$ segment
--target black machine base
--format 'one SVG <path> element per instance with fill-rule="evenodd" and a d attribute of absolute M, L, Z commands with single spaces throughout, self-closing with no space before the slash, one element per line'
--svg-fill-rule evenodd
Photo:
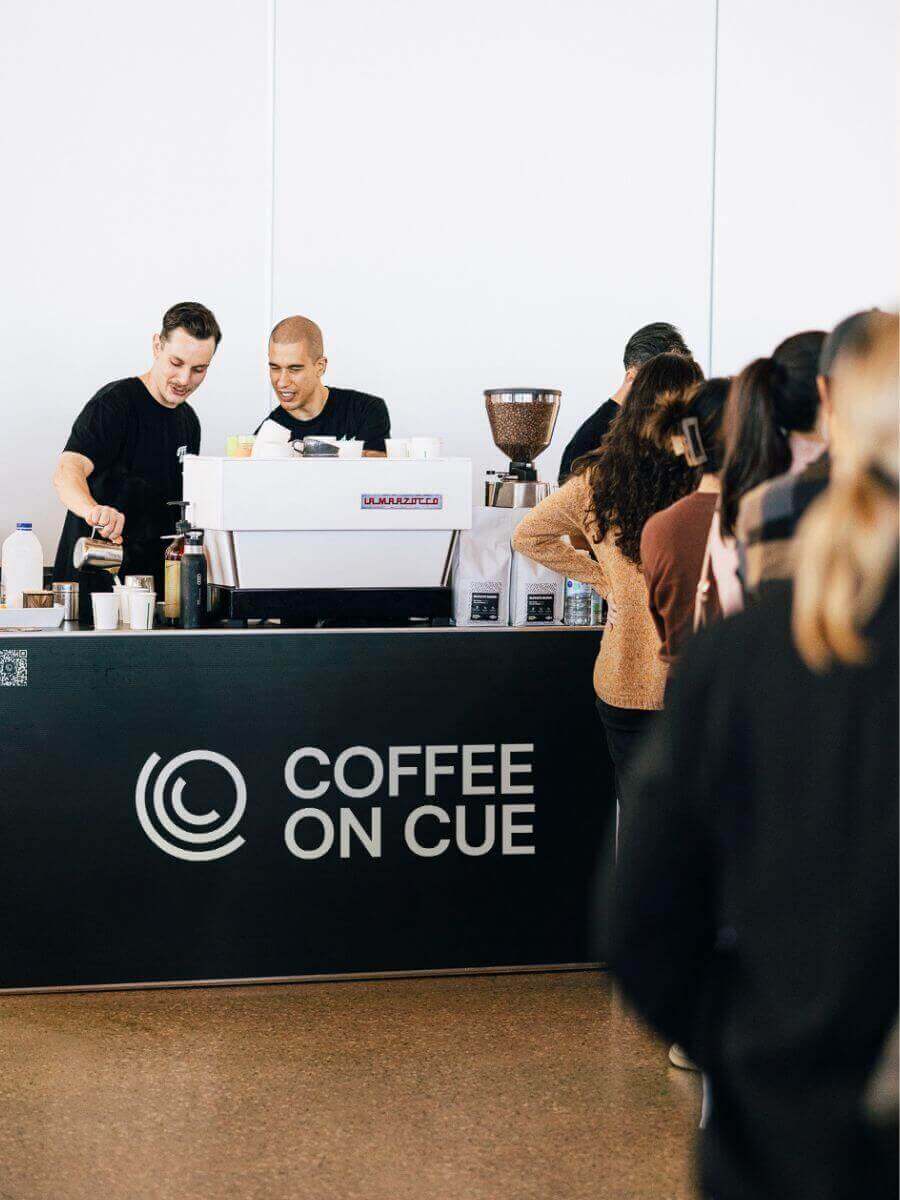
<path fill-rule="evenodd" d="M 519 480 L 526 482 L 530 482 L 537 481 L 537 474 L 533 462 L 527 462 L 511 461 L 509 467 L 509 473 Z"/>
<path fill-rule="evenodd" d="M 209 614 L 212 621 L 238 621 L 277 619 L 286 625 L 313 625 L 317 623 L 368 626 L 400 625 L 413 621 L 427 621 L 437 624 L 449 624 L 453 614 L 452 591 L 449 587 L 422 588 L 372 589 L 248 589 L 211 584 L 209 595 Z"/>

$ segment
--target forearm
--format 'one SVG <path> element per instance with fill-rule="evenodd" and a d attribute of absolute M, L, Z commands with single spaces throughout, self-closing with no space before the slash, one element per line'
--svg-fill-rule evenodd
<path fill-rule="evenodd" d="M 662 614 L 664 607 L 671 605 L 671 598 L 663 582 L 665 572 L 658 557 L 655 539 L 648 536 L 646 527 L 640 545 L 642 571 L 648 594 L 648 607 L 661 643 L 666 643 L 666 633 L 665 622 Z"/>
<path fill-rule="evenodd" d="M 594 585 L 603 594 L 608 590 L 604 573 L 590 553 L 576 548 L 572 541 L 582 546 L 589 545 L 580 512 L 584 506 L 580 490 L 575 484 L 569 483 L 557 492 L 553 493 L 521 521 L 513 536 L 513 546 L 516 551 L 549 568 L 571 578 Z"/>
<path fill-rule="evenodd" d="M 53 481 L 56 492 L 64 506 L 81 519 L 86 519 L 90 511 L 96 506 L 96 502 L 89 489 L 86 476 L 80 468 L 72 464 L 63 463 L 58 466 Z"/>
<path fill-rule="evenodd" d="M 606 592 L 606 581 L 602 571 L 594 559 L 587 553 L 576 549 L 565 540 L 565 536 L 545 534 L 541 535 L 517 530 L 513 540 L 514 549 L 525 556 L 567 577 L 596 586 L 601 593 Z"/>

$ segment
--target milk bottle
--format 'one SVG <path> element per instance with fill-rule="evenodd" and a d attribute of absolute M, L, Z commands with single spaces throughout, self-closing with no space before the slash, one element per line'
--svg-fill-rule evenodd
<path fill-rule="evenodd" d="M 32 531 L 32 522 L 18 522 L 15 531 L 6 538 L 0 552 L 3 567 L 0 571 L 0 589 L 4 594 L 6 607 L 21 608 L 23 603 L 22 591 L 38 591 L 43 589 L 43 553 L 39 540 Z"/>

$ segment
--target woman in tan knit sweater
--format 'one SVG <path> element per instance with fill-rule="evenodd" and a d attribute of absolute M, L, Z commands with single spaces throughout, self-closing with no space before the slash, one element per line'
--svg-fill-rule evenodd
<path fill-rule="evenodd" d="M 616 772 L 618 797 L 623 806 L 622 775 L 635 745 L 657 710 L 662 709 L 667 667 L 659 658 L 660 641 L 649 608 L 647 587 L 640 567 L 640 539 L 644 524 L 652 514 L 671 505 L 696 488 L 700 473 L 656 439 L 656 423 L 670 404 L 681 403 L 685 395 L 703 376 L 693 359 L 665 353 L 648 361 L 637 373 L 630 394 L 599 449 L 575 463 L 575 473 L 560 490 L 550 495 L 520 523 L 512 540 L 515 550 L 569 577 L 591 584 L 615 606 L 615 623 L 604 634 L 593 674 L 597 703 Z M 574 548 L 569 539 L 590 544 L 590 553 Z"/>

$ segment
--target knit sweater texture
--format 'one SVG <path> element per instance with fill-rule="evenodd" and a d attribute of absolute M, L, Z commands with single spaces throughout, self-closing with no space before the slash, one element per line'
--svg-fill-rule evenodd
<path fill-rule="evenodd" d="M 659 659 L 660 640 L 650 612 L 648 590 L 640 567 L 628 560 L 616 546 L 614 531 L 598 542 L 591 518 L 591 492 L 585 475 L 574 476 L 529 513 L 517 527 L 512 541 L 516 551 L 566 576 L 590 584 L 616 607 L 616 622 L 604 632 L 593 675 L 595 694 L 606 703 L 621 708 L 648 710 L 662 709 L 668 667 Z M 574 548 L 568 538 L 587 539 L 592 554 Z"/>

